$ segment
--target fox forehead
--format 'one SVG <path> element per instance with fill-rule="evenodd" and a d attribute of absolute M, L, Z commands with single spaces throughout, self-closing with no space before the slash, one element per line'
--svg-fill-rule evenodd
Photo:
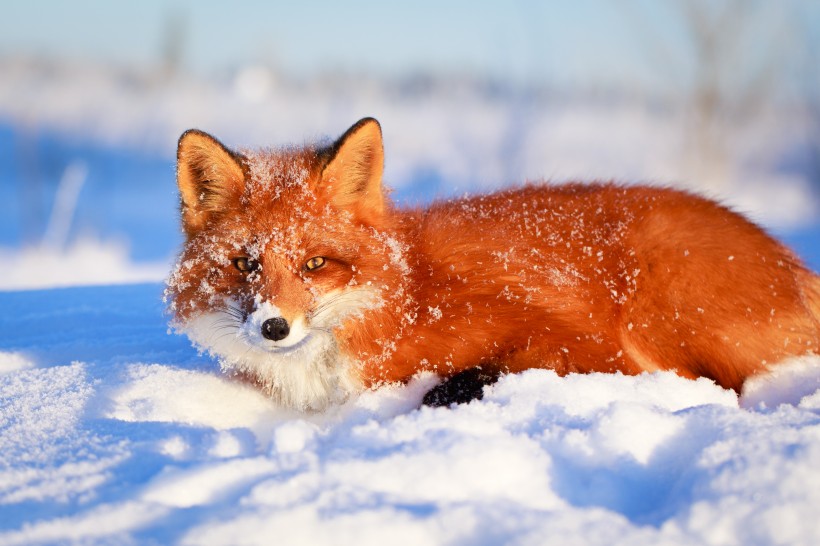
<path fill-rule="evenodd" d="M 307 150 L 261 150 L 257 151 L 243 151 L 243 163 L 245 167 L 244 190 L 231 202 L 225 203 L 221 214 L 201 234 L 207 238 L 224 246 L 227 251 L 244 252 L 249 256 L 255 258 L 268 254 L 288 256 L 306 248 L 337 245 L 325 242 L 340 230 L 338 225 L 343 218 L 331 212 L 329 204 L 315 191 L 316 181 L 320 175 L 317 155 Z"/>
<path fill-rule="evenodd" d="M 314 191 L 322 166 L 321 154 L 314 148 L 286 148 L 274 150 L 269 149 L 255 150 L 242 150 L 242 162 L 245 168 L 245 185 L 241 200 L 250 202 L 261 200 L 271 203 L 291 200 L 295 198 L 316 200 L 317 196 Z"/>

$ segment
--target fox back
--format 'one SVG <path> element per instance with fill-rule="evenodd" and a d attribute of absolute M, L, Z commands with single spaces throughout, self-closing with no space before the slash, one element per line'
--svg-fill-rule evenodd
<path fill-rule="evenodd" d="M 179 140 L 177 174 L 186 242 L 166 290 L 176 327 L 219 358 L 225 370 L 248 378 L 281 403 L 300 409 L 317 409 L 384 382 L 405 381 L 423 369 L 447 377 L 478 367 L 493 375 L 536 367 L 553 369 L 560 373 L 674 371 L 686 377 L 707 377 L 738 391 L 746 378 L 790 356 L 817 352 L 820 345 L 820 280 L 782 246 L 749 221 L 711 201 L 676 190 L 607 184 L 530 185 L 493 194 L 435 203 L 426 209 L 397 209 L 386 196 L 382 183 L 383 151 L 380 126 L 369 117 L 357 123 L 332 145 L 236 153 L 205 133 L 189 130 Z"/>

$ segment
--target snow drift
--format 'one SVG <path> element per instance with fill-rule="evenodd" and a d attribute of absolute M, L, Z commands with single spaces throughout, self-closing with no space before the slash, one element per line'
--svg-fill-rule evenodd
<path fill-rule="evenodd" d="M 541 369 L 507 377 L 485 391 L 484 400 L 452 408 L 418 408 L 421 397 L 435 382 L 434 376 L 419 377 L 409 385 L 383 388 L 321 414 L 286 413 L 250 387 L 219 375 L 217 365 L 194 351 L 183 337 L 168 334 L 157 284 L 128 286 L 0 293 L 0 467 L 0 544 L 64 543 L 297 544 L 616 544 L 816 544 L 820 539 L 820 467 L 820 358 L 802 358 L 775 375 L 757 379 L 742 399 L 704 379 L 690 382 L 667 372 L 633 377 L 597 374 L 562 378 Z"/>

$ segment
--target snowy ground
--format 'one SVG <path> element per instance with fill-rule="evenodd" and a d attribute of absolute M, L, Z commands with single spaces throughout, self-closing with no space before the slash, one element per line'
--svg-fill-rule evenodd
<path fill-rule="evenodd" d="M 185 338 L 167 333 L 158 284 L 0 293 L 0 544 L 66 543 L 297 544 L 802 544 L 820 543 L 820 359 L 805 359 L 791 368 L 794 374 L 762 382 L 742 400 L 706 380 L 688 381 L 667 373 L 640 376 L 594 375 L 560 378 L 545 370 L 507 377 L 486 392 L 485 400 L 450 409 L 417 409 L 422 394 L 435 380 L 425 376 L 409 386 L 378 389 L 325 414 L 301 415 L 281 412 L 253 389 L 220 376 L 216 365 L 191 349 Z"/>

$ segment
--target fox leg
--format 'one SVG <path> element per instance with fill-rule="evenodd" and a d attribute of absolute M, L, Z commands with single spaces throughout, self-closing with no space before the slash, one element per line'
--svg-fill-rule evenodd
<path fill-rule="evenodd" d="M 499 377 L 499 373 L 478 367 L 473 367 L 458 373 L 446 379 L 441 383 L 426 393 L 423 399 L 423 405 L 434 407 L 449 406 L 453 404 L 459 404 L 482 399 L 483 395 L 483 387 L 495 383 Z"/>

